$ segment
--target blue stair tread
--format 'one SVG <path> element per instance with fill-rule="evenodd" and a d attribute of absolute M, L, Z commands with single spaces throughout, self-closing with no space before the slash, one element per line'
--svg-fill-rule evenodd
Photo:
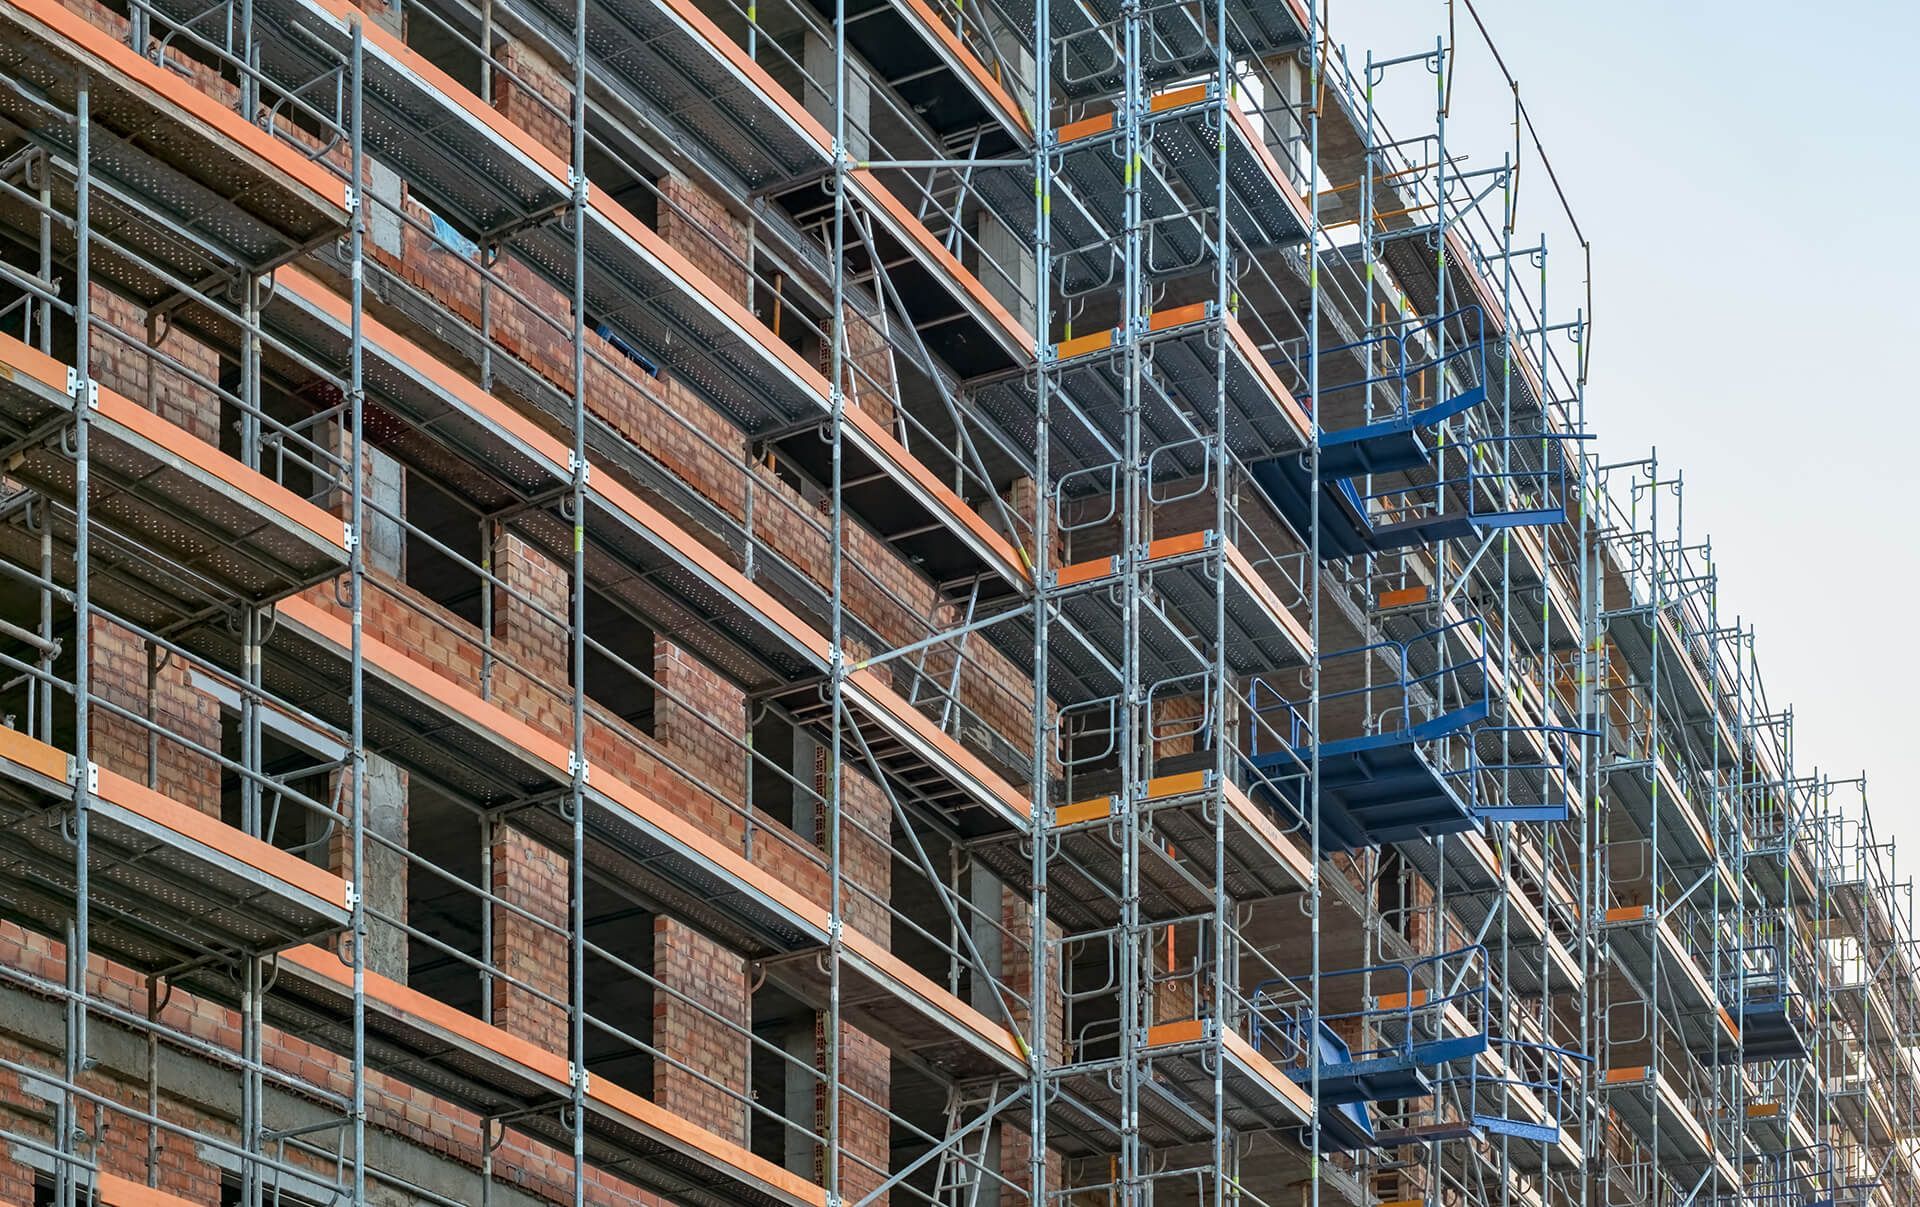
<path fill-rule="evenodd" d="M 1319 512 L 1320 554 L 1323 561 L 1343 560 L 1372 550 L 1371 536 L 1357 492 L 1349 481 L 1341 480 L 1322 493 Z M 1312 518 L 1311 477 L 1300 455 L 1292 455 L 1253 464 L 1252 475 L 1277 509 L 1300 534 L 1309 533 Z"/>
<path fill-rule="evenodd" d="M 1561 1128 L 1556 1124 L 1543 1124 L 1530 1121 L 1511 1119 L 1501 1116 L 1475 1112 L 1472 1117 L 1473 1125 L 1489 1134 L 1524 1139 L 1545 1144 L 1555 1144 L 1561 1140 Z"/>
<path fill-rule="evenodd" d="M 1323 854 L 1470 830 L 1476 819 L 1444 775 L 1432 768 L 1413 742 L 1456 730 L 1486 715 L 1486 703 L 1478 702 L 1410 730 L 1323 745 L 1320 754 L 1321 847 Z M 1290 821 L 1306 812 L 1297 792 L 1257 782 L 1254 795 Z M 1289 770 L 1311 760 L 1311 750 L 1295 755 L 1281 751 L 1249 760 L 1256 770 Z"/>
<path fill-rule="evenodd" d="M 1406 729 L 1368 735 L 1325 743 L 1320 748 L 1323 763 L 1329 756 L 1406 745 L 1413 742 L 1431 740 L 1446 736 L 1487 717 L 1490 709 L 1489 701 L 1480 699 L 1420 722 Z"/>
<path fill-rule="evenodd" d="M 1480 1055 L 1490 1048 L 1490 1040 L 1486 1033 L 1482 1032 L 1466 1036 L 1451 1036 L 1439 1039 L 1420 1041 L 1412 1045 L 1412 1051 L 1416 1062 L 1431 1065 L 1443 1064 Z"/>
<path fill-rule="evenodd" d="M 1471 810 L 1473 817 L 1484 820 L 1510 822 L 1564 822 L 1570 815 L 1568 806 L 1538 805 L 1504 805 L 1500 806 L 1474 806 Z"/>
<path fill-rule="evenodd" d="M 1742 1002 L 1734 1011 L 1744 1042 L 1744 1048 L 1750 1056 L 1760 1052 L 1806 1053 L 1807 1049 L 1798 1017 L 1781 998 Z"/>
<path fill-rule="evenodd" d="M 1351 477 L 1371 472 L 1388 472 L 1407 469 L 1429 463 L 1428 449 L 1420 436 L 1421 429 L 1431 427 L 1486 400 L 1486 387 L 1477 386 L 1440 402 L 1381 421 L 1321 433 L 1321 474 L 1326 479 Z"/>
<path fill-rule="evenodd" d="M 1364 1103 L 1348 1103 L 1320 1115 L 1320 1147 L 1322 1152 L 1345 1152 L 1374 1146 L 1376 1142 L 1370 1115 Z"/>

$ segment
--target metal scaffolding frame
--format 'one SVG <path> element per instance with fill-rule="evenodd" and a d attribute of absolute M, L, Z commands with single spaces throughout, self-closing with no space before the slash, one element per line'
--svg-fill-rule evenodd
<path fill-rule="evenodd" d="M 0 916 L 25 938 L 0 981 L 18 1011 L 0 1067 L 44 1113 L 7 1101 L 0 1134 L 51 1203 L 160 1203 L 176 1145 L 222 1173 L 224 1202 L 623 1202 L 638 1190 L 699 1207 L 1076 1204 L 1899 1205 L 1920 1196 L 1920 1001 L 1912 891 L 1854 781 L 1796 764 L 1792 713 L 1770 702 L 1748 626 L 1722 610 L 1711 546 L 1685 527 L 1683 483 L 1655 458 L 1605 464 L 1586 446 L 1589 303 L 1549 302 L 1549 225 L 1589 251 L 1565 197 L 1523 210 L 1519 174 L 1551 165 L 1497 52 L 1492 85 L 1513 101 L 1513 146 L 1469 163 L 1448 131 L 1469 41 L 1351 55 L 1313 2 L 793 0 L 420 0 L 363 9 L 339 0 L 0 0 L 0 703 Z M 404 1090 L 478 1135 L 470 1158 L 417 1163 L 387 1104 Z M 655 924 L 739 977 L 739 1000 L 720 1004 L 655 965 Z M 654 662 L 657 637 L 739 698 L 723 709 Z M 172 1090 L 181 1061 L 209 1070 L 233 1101 L 208 1113 Z M 540 860 L 566 884 L 550 901 L 509 880 L 516 860 Z M 565 951 L 558 980 L 503 950 Z M 666 1016 L 730 1054 L 679 1047 Z M 418 832 L 387 817 L 396 782 Z"/>

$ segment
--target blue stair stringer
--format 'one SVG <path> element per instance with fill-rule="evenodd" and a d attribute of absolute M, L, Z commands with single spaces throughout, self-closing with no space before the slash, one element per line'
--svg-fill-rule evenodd
<path fill-rule="evenodd" d="M 1365 475 L 1410 470 L 1432 465 L 1434 452 L 1422 438 L 1421 432 L 1486 401 L 1485 387 L 1474 387 L 1444 402 L 1380 422 L 1321 434 L 1320 479 L 1327 488 L 1321 495 L 1320 520 L 1322 560 L 1338 560 L 1369 552 L 1384 552 L 1469 536 L 1478 531 L 1552 525 L 1566 520 L 1565 504 L 1498 511 L 1477 510 L 1479 496 L 1472 488 L 1473 472 L 1466 477 L 1469 508 L 1388 524 L 1375 524 L 1359 481 Z M 1253 464 L 1252 477 L 1297 532 L 1308 533 L 1312 521 L 1311 478 L 1305 456 L 1298 454 Z M 1384 495 L 1405 495 L 1407 487 L 1394 487 Z M 1423 488 L 1442 490 L 1445 484 Z"/>
<path fill-rule="evenodd" d="M 1323 1077 L 1322 1105 L 1334 1108 L 1321 1111 L 1320 1148 L 1327 1152 L 1351 1151 L 1374 1145 L 1375 1139 L 1371 1116 L 1364 1100 L 1336 1101 L 1327 1097 L 1327 1087 Z M 1316 1061 L 1325 1069 L 1351 1062 L 1351 1054 L 1347 1044 L 1323 1022 L 1316 1027 Z M 1297 1084 L 1311 1086 L 1312 1074 L 1309 1068 L 1289 1069 L 1289 1075 Z"/>
<path fill-rule="evenodd" d="M 1413 469 L 1430 463 L 1431 453 L 1421 434 L 1423 429 L 1433 427 L 1486 401 L 1487 392 L 1484 386 L 1476 386 L 1441 402 L 1370 424 L 1321 433 L 1320 471 L 1323 481 L 1349 479 L 1369 474 Z"/>
<path fill-rule="evenodd" d="M 1453 786 L 1454 777 L 1433 766 L 1421 749 L 1422 744 L 1449 736 L 1488 717 L 1489 702 L 1481 699 L 1402 730 L 1329 742 L 1319 746 L 1321 853 L 1336 853 L 1472 830 L 1477 823 L 1472 811 Z M 1250 755 L 1252 794 L 1293 826 L 1307 816 L 1297 778 L 1281 788 L 1269 774 L 1284 776 L 1312 763 L 1315 751 L 1311 748 Z"/>
<path fill-rule="evenodd" d="M 1741 1039 L 1740 1057 L 1743 1062 L 1805 1059 L 1810 1053 L 1797 1011 L 1793 1010 L 1790 997 L 1771 994 L 1766 996 L 1751 995 L 1736 1006 L 1734 1012 Z"/>

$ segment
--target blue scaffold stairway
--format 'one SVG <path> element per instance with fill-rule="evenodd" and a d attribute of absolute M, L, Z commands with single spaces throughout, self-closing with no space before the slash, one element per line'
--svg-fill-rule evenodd
<path fill-rule="evenodd" d="M 1482 408 L 1488 399 L 1483 315 L 1477 306 L 1321 352 L 1323 372 L 1349 362 L 1362 367 L 1356 377 L 1322 385 L 1316 401 L 1322 421 L 1318 474 L 1322 486 L 1318 518 L 1322 558 L 1333 560 L 1464 537 L 1477 530 L 1550 524 L 1564 520 L 1565 466 L 1557 435 L 1547 431 L 1539 416 L 1505 417 L 1510 427 L 1532 428 L 1466 435 L 1451 422 Z M 1251 476 L 1300 534 L 1313 527 L 1313 477 L 1306 454 L 1293 454 L 1253 464 Z M 1415 382 L 1449 384 L 1462 383 L 1433 402 L 1415 403 Z M 1391 400 L 1385 417 L 1372 417 L 1381 393 Z M 1340 425 L 1342 409 L 1363 415 L 1362 421 Z"/>
<path fill-rule="evenodd" d="M 1339 667 L 1384 663 L 1394 678 L 1370 683 L 1363 672 L 1355 676 L 1363 685 L 1321 694 L 1322 727 L 1347 704 L 1378 730 L 1315 742 L 1304 701 L 1287 700 L 1259 681 L 1248 696 L 1253 729 L 1245 764 L 1249 793 L 1275 811 L 1289 827 L 1304 823 L 1310 812 L 1307 771 L 1318 758 L 1321 852 L 1338 853 L 1466 831 L 1477 825 L 1471 798 L 1472 779 L 1458 773 L 1469 765 L 1466 749 L 1453 750 L 1490 712 L 1485 650 L 1477 618 L 1441 626 L 1400 641 L 1385 641 L 1327 655 L 1322 659 L 1323 676 L 1337 675 Z"/>
<path fill-rule="evenodd" d="M 1295 980 L 1282 977 L 1255 987 L 1255 1043 L 1276 1060 L 1294 1082 L 1314 1092 L 1321 1107 L 1321 1150 L 1349 1151 L 1377 1144 L 1370 1104 L 1427 1097 L 1450 1064 L 1474 1061 L 1487 1051 L 1485 947 L 1475 946 L 1411 962 L 1377 965 L 1319 974 L 1322 993 L 1338 998 L 1346 986 L 1363 995 L 1360 1007 L 1320 1013 L 1311 1026 Z M 1361 1048 L 1342 1037 L 1342 1030 L 1367 1038 Z"/>
<path fill-rule="evenodd" d="M 1762 944 L 1746 947 L 1741 953 L 1741 972 L 1731 978 L 1724 997 L 1734 1003 L 1731 1010 L 1740 1034 L 1739 1058 L 1745 1063 L 1806 1059 L 1810 1054 L 1807 1015 L 1799 996 L 1788 983 L 1783 955 L 1773 944 Z"/>

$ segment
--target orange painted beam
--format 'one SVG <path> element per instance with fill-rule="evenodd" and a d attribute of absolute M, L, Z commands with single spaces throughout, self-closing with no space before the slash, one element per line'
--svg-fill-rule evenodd
<path fill-rule="evenodd" d="M 108 388 L 98 386 L 95 413 L 156 448 L 176 456 L 212 478 L 220 480 L 285 519 L 311 532 L 316 537 L 346 556 L 344 523 L 332 514 L 168 420 Z M 65 396 L 70 367 L 10 336 L 0 334 L 0 374 L 12 379 L 28 378 L 56 394 Z"/>
<path fill-rule="evenodd" d="M 189 1200 L 115 1175 L 102 1172 L 94 1175 L 94 1201 L 101 1207 L 193 1207 Z"/>
<path fill-rule="evenodd" d="M 223 152 L 247 154 L 283 178 L 290 187 L 306 194 L 310 203 L 336 211 L 338 226 L 346 223 L 345 182 L 292 145 L 277 138 L 158 63 L 152 61 L 56 0 L 0 0 L 19 16 L 44 28 L 46 40 L 63 43 L 92 70 L 113 79 L 212 141 L 225 144 Z"/>
<path fill-rule="evenodd" d="M 192 843 L 246 863 L 270 878 L 342 909 L 347 908 L 347 882 L 293 854 L 226 824 L 220 819 L 180 803 L 109 769 L 96 766 L 95 799 L 136 815 Z M 9 762 L 47 778 L 66 784 L 70 762 L 69 754 L 12 729 L 0 728 L 0 762 Z"/>
<path fill-rule="evenodd" d="M 458 1039 L 473 1048 L 493 1053 L 518 1069 L 517 1076 L 549 1082 L 560 1093 L 569 1087 L 568 1059 L 376 972 L 365 970 L 362 975 L 368 1003 L 395 1020 Z M 589 1079 L 587 1095 L 590 1104 L 706 1157 L 711 1163 L 736 1171 L 742 1176 L 774 1188 L 792 1200 L 826 1207 L 824 1189 L 627 1089 L 600 1079 Z M 280 959 L 328 982 L 338 990 L 351 993 L 354 974 L 333 952 L 307 945 L 284 952 Z"/>

